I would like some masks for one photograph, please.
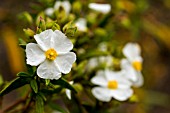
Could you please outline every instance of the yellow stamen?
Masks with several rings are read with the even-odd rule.
[[[136,61],[132,63],[133,67],[138,71],[141,71],[142,69],[142,63],[138,61]]]
[[[45,52],[45,54],[46,58],[50,60],[55,60],[58,54],[57,53],[53,48],[49,49]]]
[[[113,80],[111,81],[109,81],[108,84],[108,88],[111,89],[117,89],[118,88],[118,84],[117,81]]]

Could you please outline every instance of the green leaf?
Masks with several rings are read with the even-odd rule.
[[[33,79],[32,81],[31,79],[30,85],[32,89],[33,89],[35,93],[38,93],[38,87],[37,83],[35,79]]]
[[[27,65],[27,69],[29,74],[33,76],[35,74],[36,70],[36,66],[33,66]]]
[[[13,90],[23,86],[27,84],[29,84],[29,83],[31,79],[32,78],[25,78],[19,77],[17,78],[12,81],[0,92],[0,96],[2,96],[8,93]]]
[[[44,113],[44,103],[43,98],[39,95],[37,93],[36,98],[36,103],[35,101],[36,105],[36,113]]]
[[[26,49],[26,44],[19,44],[20,47],[24,49]]]
[[[78,92],[71,86],[73,85],[69,85],[71,84],[67,82],[64,78],[61,78],[57,80],[51,80],[51,83],[56,85],[60,85],[60,86],[71,90],[76,93]]]
[[[42,92],[42,93],[47,95],[51,94],[49,95],[58,93],[63,89],[60,87],[53,90],[43,89],[42,88],[40,92]]]
[[[16,75],[19,77],[31,77],[31,75],[25,72],[20,72]]]
[[[62,113],[69,113],[69,112],[60,106],[54,103],[51,102],[47,104],[54,110],[60,111]]]

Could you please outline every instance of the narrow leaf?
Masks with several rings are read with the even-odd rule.
[[[44,113],[44,102],[42,97],[38,95],[36,95],[36,103],[35,101],[36,105],[36,113]]]
[[[76,93],[78,92],[71,86],[73,85],[69,85],[71,84],[67,82],[64,78],[60,78],[59,80],[51,80],[51,83],[56,85],[60,85],[60,86],[71,90]]]
[[[32,81],[31,79],[30,85],[31,87],[34,91],[36,94],[38,91],[38,87],[37,83],[35,79],[33,79]]]
[[[25,78],[19,77],[17,78],[12,81],[0,92],[0,96],[2,96],[8,93],[13,90],[23,86],[27,84],[28,84],[31,79],[32,78]]]

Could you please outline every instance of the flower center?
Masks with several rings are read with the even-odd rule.
[[[135,69],[135,70],[140,71],[142,70],[142,63],[138,61],[133,62],[132,64]]]
[[[118,88],[118,84],[116,80],[111,80],[113,81],[109,81],[108,84],[108,88],[111,89],[117,89]]]
[[[55,60],[58,54],[57,53],[53,48],[49,49],[45,52],[45,54],[46,58],[50,60]]]

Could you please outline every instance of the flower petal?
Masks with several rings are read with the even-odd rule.
[[[89,8],[94,10],[97,11],[98,11],[105,14],[109,12],[110,12],[111,8],[111,5],[109,4],[102,4],[94,3],[90,3],[88,6]]]
[[[50,29],[48,30],[46,30],[42,32],[39,34],[34,35],[34,37],[37,42],[42,50],[47,51],[50,47],[51,49],[52,37],[54,36],[54,32]]]
[[[60,7],[63,7],[66,13],[66,14],[70,14],[69,13],[71,9],[71,5],[69,1],[65,1],[61,2],[62,1],[56,1],[55,6],[54,4],[54,9],[58,10]]]
[[[137,87],[141,87],[142,86],[144,82],[142,74],[139,72],[137,74],[137,79],[138,77],[137,81],[133,83],[133,86]]]
[[[109,102],[111,99],[112,98],[110,94],[110,90],[106,88],[100,87],[95,87],[92,89],[92,93],[98,100],[106,102]]]
[[[76,22],[75,24],[77,27],[79,31],[85,31],[83,32],[87,31],[87,24],[86,19],[82,18],[79,18]]]
[[[96,76],[94,76],[91,80],[92,83],[96,85],[103,86],[105,86],[106,87],[108,83],[107,79],[106,79],[104,71],[101,71],[101,70],[97,72]]]
[[[54,14],[54,9],[52,8],[48,8],[45,10],[45,14],[49,16],[52,16],[53,12]]]
[[[127,43],[123,49],[123,53],[131,62],[137,58],[135,57],[140,57],[141,50],[139,45],[136,43]]]
[[[124,72],[124,76],[133,81],[137,81],[137,74],[136,70],[132,67],[131,63],[126,59],[122,59],[121,62],[122,73],[123,72]]]
[[[42,49],[37,45],[39,44],[29,43],[26,45],[26,51],[25,49],[26,53],[27,60],[26,60],[28,65],[29,64],[32,66],[36,66],[43,62],[45,59],[44,51],[42,51]]]
[[[61,76],[61,74],[58,68],[53,61],[46,60],[38,67],[37,71],[37,75],[41,78],[48,79],[59,79]]]
[[[69,52],[65,54],[59,54],[56,59],[55,62],[58,67],[60,71],[61,72],[65,74],[69,73],[71,70],[72,64],[75,62],[76,58],[76,54],[72,52]]]
[[[54,33],[54,38],[52,42],[52,47],[59,53],[65,53],[70,51],[71,49],[72,51],[73,46],[72,42],[64,35],[66,34],[64,34],[60,31],[59,30],[55,30]]]
[[[66,90],[66,96],[67,96],[70,101],[71,99],[71,90],[67,89]]]
[[[127,89],[123,89],[111,90],[111,92],[110,92],[114,99],[115,98],[117,100],[121,101],[125,101],[126,100],[130,97],[132,96],[133,92],[133,90],[129,88]]]

